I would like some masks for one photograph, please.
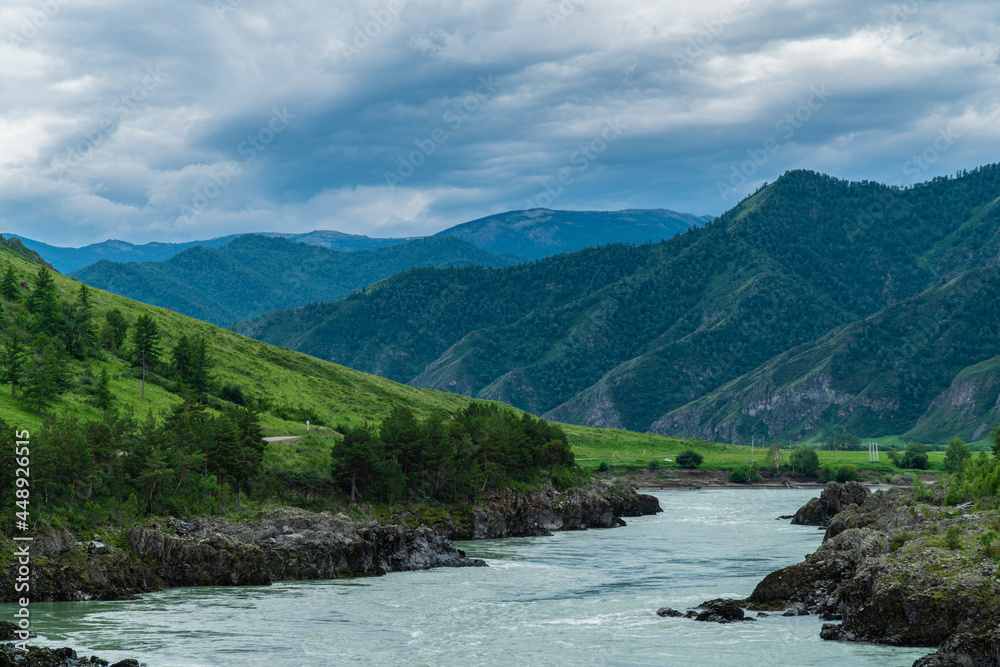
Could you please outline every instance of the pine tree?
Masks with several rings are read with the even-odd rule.
[[[349,484],[351,504],[370,486],[379,470],[378,444],[376,434],[364,426],[346,430],[342,440],[336,443],[331,451],[332,461],[331,470],[333,477]]]
[[[89,287],[85,284],[81,283],[77,298],[77,302],[80,307],[88,311],[89,311],[91,306],[89,294]]]
[[[207,342],[203,336],[192,341],[191,346],[191,355],[190,360],[191,364],[190,385],[198,396],[203,396],[207,394],[212,381],[211,378],[211,369],[213,365],[213,361],[208,351]]]
[[[263,434],[257,413],[250,409],[242,409],[235,412],[234,420],[239,440],[239,469],[237,475],[237,481],[238,489],[242,489],[243,485],[254,477],[259,471],[263,462],[264,454],[266,445],[263,439]]]
[[[125,341],[129,327],[129,323],[119,309],[115,308],[106,312],[105,319],[111,329],[113,336],[113,350],[117,351],[121,348]]]
[[[74,315],[74,328],[81,344],[81,350],[85,356],[86,351],[93,343],[95,333],[92,321],[91,302],[89,291],[89,287],[85,284],[81,284],[77,297],[76,309]]]
[[[106,416],[106,411],[110,408],[114,400],[114,396],[111,390],[107,369],[102,367],[95,393],[95,402],[97,407],[101,409],[102,417]]]
[[[32,350],[24,371],[23,393],[30,406],[40,415],[43,409],[51,404],[63,390],[64,374],[64,364],[53,342],[44,334],[38,334],[32,344]]]
[[[22,376],[23,369],[22,346],[21,339],[15,334],[7,337],[4,341],[3,349],[0,353],[2,364],[2,381],[11,383],[11,397],[15,395],[16,387]]]
[[[58,332],[61,316],[59,305],[56,293],[56,287],[50,271],[45,267],[40,267],[33,280],[33,287],[26,300],[26,305],[29,311],[39,317],[41,323],[40,330],[46,333]]]
[[[142,379],[141,398],[144,398],[144,390],[147,370],[148,366],[155,364],[158,360],[160,350],[159,345],[160,336],[157,325],[151,316],[141,315],[137,320],[133,334],[133,339],[135,347],[135,357],[142,367]]]
[[[185,383],[191,375],[191,345],[187,335],[182,335],[173,349],[171,354],[172,358],[171,366],[179,382]]]
[[[12,265],[8,263],[3,277],[0,281],[0,293],[6,300],[17,301],[20,297],[20,286],[15,276]]]

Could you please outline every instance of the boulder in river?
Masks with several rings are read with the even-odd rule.
[[[793,515],[791,523],[795,525],[827,526],[831,519],[852,504],[860,505],[864,503],[870,492],[865,486],[857,482],[840,483],[836,482],[829,482],[819,497],[811,499]]]
[[[668,607],[660,607],[656,612],[657,616],[664,617],[681,617],[684,615],[682,613],[672,608]]]
[[[752,618],[746,617],[743,609],[740,605],[743,600],[721,599],[708,600],[699,606],[700,611],[694,616],[694,620],[705,622],[713,622],[725,624],[733,622],[755,620]]]

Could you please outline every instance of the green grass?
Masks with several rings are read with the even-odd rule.
[[[603,461],[611,465],[635,466],[644,467],[652,460],[656,460],[661,468],[680,468],[676,463],[676,455],[690,448],[705,457],[701,468],[709,470],[726,470],[746,464],[752,455],[763,468],[767,448],[745,446],[684,440],[650,434],[608,429],[600,429],[570,425],[564,425],[580,466],[589,469],[597,469]],[[820,465],[827,463],[834,465],[852,464],[863,470],[900,471],[889,462],[886,452],[882,451],[879,463],[869,463],[867,450],[858,452],[835,452],[819,450]],[[940,471],[945,452],[929,452],[931,471]],[[790,450],[784,449],[784,461],[787,462]],[[673,459],[667,463],[666,458]]]
[[[182,335],[205,337],[215,364],[213,372],[218,384],[238,384],[248,396],[265,396],[275,403],[314,408],[329,425],[335,422],[357,423],[381,420],[395,404],[406,404],[419,416],[424,417],[433,412],[454,412],[471,402],[469,398],[432,390],[414,388],[323,361],[304,354],[262,343],[198,320],[96,289],[91,289],[95,323],[99,326],[108,310],[118,307],[132,324],[142,314],[153,316],[159,326],[164,359],[169,359],[169,352]],[[70,363],[74,386],[40,416],[27,409],[20,400],[11,398],[8,385],[0,385],[0,417],[19,428],[37,429],[43,421],[64,413],[75,414],[84,419],[99,420],[100,412],[91,402],[83,377],[88,368],[96,377],[102,367],[107,368],[117,408],[129,407],[139,416],[151,411],[157,416],[179,401],[180,397],[147,380],[144,400],[140,398],[140,381],[127,361],[105,352],[102,358]],[[305,423],[286,421],[265,413],[261,418],[266,435],[305,435]],[[10,261],[19,281],[30,282],[38,266],[0,247],[0,265]],[[54,273],[54,280],[61,300],[73,298],[81,285],[72,279]]]

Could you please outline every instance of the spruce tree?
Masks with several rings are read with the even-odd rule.
[[[115,308],[106,312],[105,318],[113,333],[113,350],[119,350],[125,341],[129,327],[129,323],[119,309]]]
[[[21,379],[23,370],[22,343],[20,339],[16,334],[6,337],[3,348],[0,352],[2,359],[2,381],[11,383],[11,396],[14,396],[17,385]]]
[[[199,397],[205,396],[208,392],[211,381],[211,369],[213,362],[207,348],[207,342],[203,336],[192,341],[191,346],[191,355],[190,359],[191,365],[190,386]]]
[[[24,396],[30,406],[40,415],[43,409],[49,406],[61,393],[64,379],[64,363],[58,351],[52,341],[44,334],[38,334],[32,344],[32,350],[24,370],[23,390]]]
[[[144,398],[144,390],[147,370],[150,365],[154,365],[158,360],[160,351],[159,344],[160,336],[156,322],[148,315],[141,315],[137,320],[133,334],[133,340],[135,347],[135,358],[142,368],[142,379],[141,398]]]
[[[52,278],[51,273],[46,267],[40,267],[33,280],[33,286],[26,300],[26,305],[30,313],[38,314],[45,318],[52,318],[56,316],[58,308],[55,283]]]
[[[0,281],[0,293],[5,299],[13,301],[19,300],[20,296],[20,286],[15,276],[12,265],[8,263],[3,277]]]
[[[110,408],[114,400],[114,396],[111,390],[109,378],[106,368],[102,368],[95,394],[95,402],[97,407],[101,409],[102,417],[106,416],[106,411]]]

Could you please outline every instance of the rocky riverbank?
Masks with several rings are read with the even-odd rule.
[[[404,510],[383,521],[354,519],[344,514],[314,513],[288,508],[274,508],[253,521],[235,522],[209,518],[186,520],[169,519],[123,532],[109,530],[87,541],[64,531],[46,530],[37,535],[31,546],[31,601],[119,600],[174,586],[266,585],[279,580],[306,580],[381,575],[390,572],[446,567],[482,566],[484,561],[469,558],[452,544],[451,539],[546,535],[555,530],[575,530],[623,525],[622,517],[661,512],[657,499],[638,493],[624,482],[597,482],[586,488],[560,493],[550,487],[531,492],[502,491],[469,508],[447,508],[429,518]],[[13,602],[16,565],[11,558],[15,545],[0,539],[3,577],[1,602]]]
[[[67,531],[49,531],[37,536],[31,547],[31,601],[116,600],[175,586],[267,585],[276,580],[329,579],[356,576],[375,576],[395,571],[483,565],[482,561],[469,559],[447,539],[425,527],[412,528],[373,521],[357,522],[343,514],[314,513],[280,507],[251,522],[232,522],[216,519],[175,520],[167,519],[147,527],[136,527],[126,534],[108,531],[106,541],[79,541]],[[5,567],[4,602],[13,601],[14,566]],[[14,546],[2,545],[0,549],[12,554]]]
[[[508,489],[499,491],[472,507],[470,511],[452,517],[450,521],[439,524],[438,529],[450,539],[462,540],[550,535],[552,531],[583,530],[591,528],[610,528],[626,525],[622,517],[634,517],[655,514],[662,511],[658,500],[653,496],[637,493],[629,482],[622,480],[597,480],[585,488],[559,492],[550,486],[529,493],[515,492]]]
[[[803,562],[772,573],[759,584],[743,605],[750,610],[814,613],[835,623],[824,624],[821,635],[824,639],[870,642],[893,645],[940,647],[939,651],[915,663],[921,667],[965,666],[1000,667],[1000,645],[997,634],[1000,623],[999,549],[983,536],[1000,530],[1000,519],[996,512],[975,512],[971,506],[945,507],[921,502],[915,489],[893,489],[855,496],[852,503],[830,517],[822,545]],[[851,493],[837,484],[828,499],[849,499]],[[820,503],[800,515],[812,515],[834,504]]]

